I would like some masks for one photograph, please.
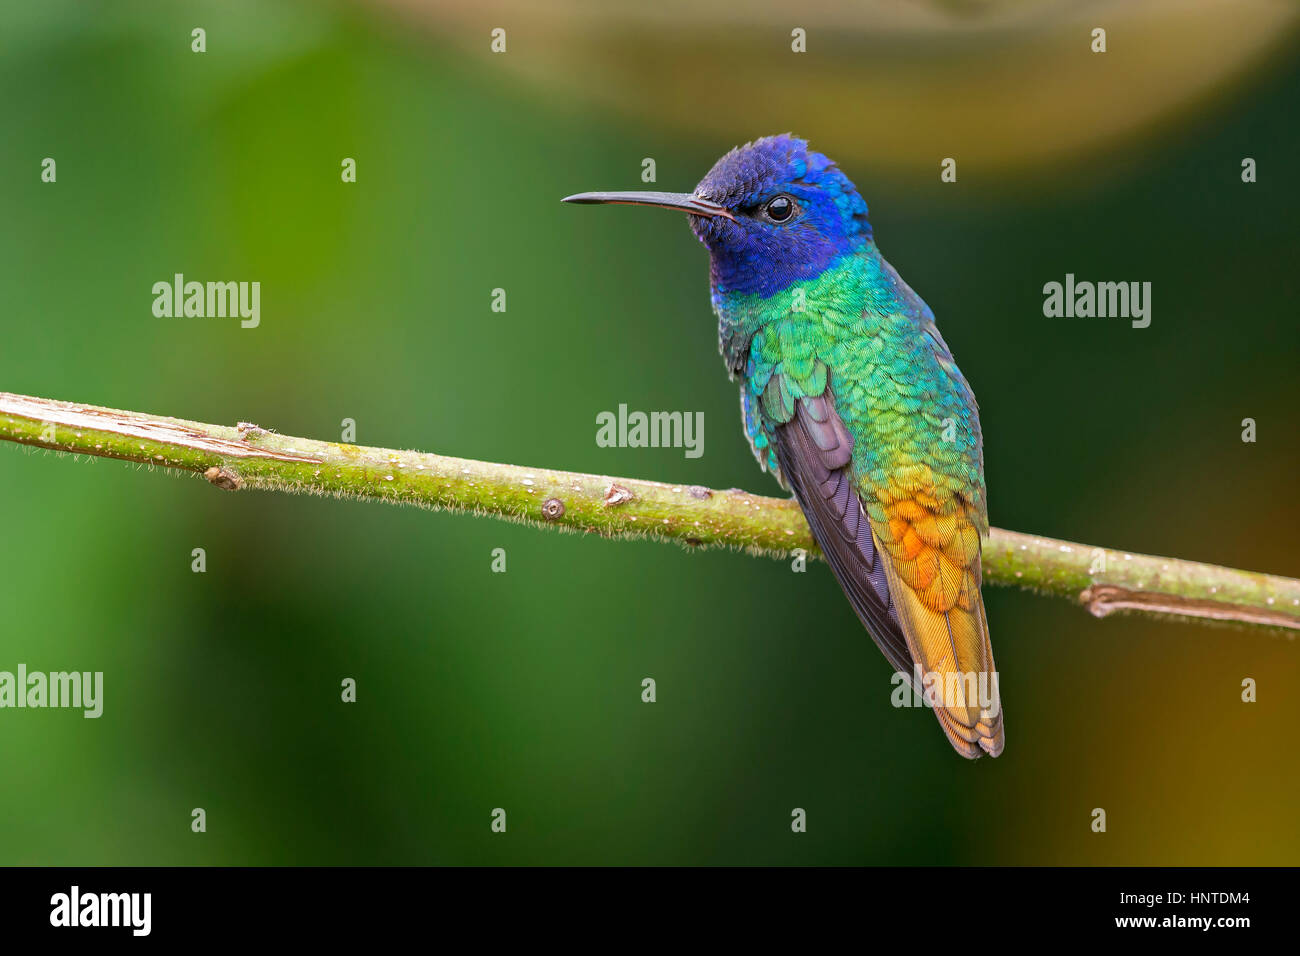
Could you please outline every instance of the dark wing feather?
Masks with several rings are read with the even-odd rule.
[[[851,480],[850,469],[853,440],[834,409],[828,388],[821,396],[798,398],[792,420],[775,428],[775,450],[780,468],[801,506],[816,539],[858,617],[895,670],[913,681],[913,659],[893,606],[883,563],[886,558],[875,547],[870,525]]]

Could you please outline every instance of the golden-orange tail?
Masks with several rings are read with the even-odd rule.
[[[941,547],[927,546],[905,531],[902,540],[888,541],[883,549],[891,557],[884,562],[890,593],[915,666],[920,670],[922,686],[916,688],[931,703],[942,728],[957,752],[971,759],[985,753],[996,757],[1004,748],[1005,740],[998,682],[979,583],[979,543],[973,527],[958,519],[956,531]]]

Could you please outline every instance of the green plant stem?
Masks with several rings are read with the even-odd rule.
[[[0,439],[70,453],[114,458],[197,473],[219,489],[256,489],[350,497],[474,513],[611,537],[653,537],[696,547],[725,546],[773,556],[788,556],[800,548],[811,557],[820,555],[799,507],[791,500],[759,496],[736,489],[724,490],[483,462],[410,451],[375,448],[285,436],[252,425],[222,426],[0,392]],[[984,546],[984,582],[1019,586],[1076,601],[1100,618],[1114,612],[1143,613],[1300,631],[1300,580],[1057,540],[993,528]]]

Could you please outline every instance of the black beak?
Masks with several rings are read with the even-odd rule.
[[[728,209],[716,203],[692,194],[644,191],[646,192],[591,192],[572,195],[564,198],[563,202],[579,204],[621,204],[642,205],[678,211],[704,217],[721,216],[734,221],[734,217]]]

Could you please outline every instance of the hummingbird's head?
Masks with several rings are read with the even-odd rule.
[[[762,138],[731,151],[719,160],[691,194],[651,193],[589,193],[566,197],[568,202],[641,204],[688,212],[693,232],[710,251],[712,280],[716,292],[756,293],[765,298],[799,280],[816,277],[838,257],[861,247],[872,238],[866,204],[852,183],[825,155],[811,151],[805,140],[787,134]]]

